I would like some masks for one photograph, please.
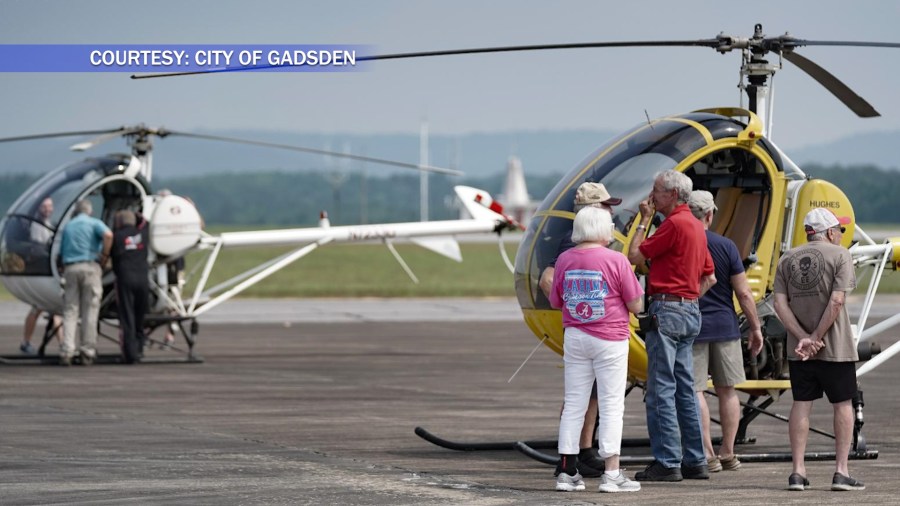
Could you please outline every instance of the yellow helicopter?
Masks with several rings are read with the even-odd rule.
[[[581,182],[602,182],[612,196],[623,199],[613,210],[615,242],[609,246],[624,252],[637,233],[652,234],[660,221],[654,221],[647,231],[638,231],[639,202],[645,199],[656,173],[667,170],[681,171],[692,179],[694,188],[712,192],[719,210],[710,229],[734,240],[742,257],[763,326],[765,345],[759,357],[745,357],[748,381],[735,387],[750,395],[738,433],[739,441],[745,438],[747,425],[791,385],[787,371],[785,330],[775,315],[772,300],[775,269],[783,252],[807,241],[801,221],[809,209],[823,206],[852,219],[842,243],[851,250],[857,270],[871,269],[871,279],[854,332],[862,361],[875,356],[881,349],[869,339],[900,322],[896,316],[868,329],[865,324],[884,270],[897,270],[900,259],[900,238],[892,238],[878,245],[856,224],[852,204],[842,190],[830,182],[809,178],[768,136],[772,129],[773,93],[772,77],[788,60],[815,79],[860,117],[879,116],[872,106],[829,72],[796,52],[796,47],[820,45],[899,48],[899,43],[801,40],[790,36],[766,37],[758,23],[752,37],[743,38],[720,34],[716,38],[690,41],[648,41],[484,48],[372,57],[368,59],[396,58],[494,52],[597,47],[684,46],[710,47],[721,53],[741,51],[741,88],[748,98],[747,106],[710,108],[647,121],[610,140],[569,171],[545,198],[528,225],[515,262],[515,291],[527,325],[542,343],[562,355],[563,331],[560,311],[553,309],[539,286],[541,274],[558,252],[560,241],[572,227],[574,193]],[[647,355],[639,322],[632,318],[628,374],[633,385],[646,381]],[[854,450],[858,456],[869,455],[862,433],[862,400],[858,400]],[[441,440],[419,427],[416,433],[432,442],[454,449],[476,449],[474,445]],[[893,346],[858,371],[860,377],[900,351],[900,347]]]
[[[758,23],[749,38],[721,34],[709,39],[605,42],[478,48],[365,56],[359,62],[457,55],[569,49],[644,47],[707,47],[723,54],[736,50],[741,56],[741,91],[747,95],[747,105],[731,106],[709,108],[647,121],[604,144],[571,170],[548,194],[527,227],[515,261],[515,291],[526,322],[540,342],[561,354],[563,333],[560,313],[552,309],[539,287],[540,274],[556,255],[559,242],[571,227],[573,195],[580,182],[603,182],[610,194],[623,200],[614,210],[615,242],[611,247],[625,251],[637,232],[638,204],[647,194],[655,173],[673,169],[689,175],[696,188],[713,192],[719,212],[711,228],[735,241],[744,259],[747,275],[764,324],[765,346],[760,357],[747,357],[748,381],[737,387],[754,398],[765,397],[764,408],[791,385],[786,375],[785,334],[773,311],[771,300],[775,267],[784,251],[805,241],[801,219],[811,207],[827,207],[852,220],[842,245],[851,248],[858,269],[871,269],[871,280],[853,337],[865,345],[872,336],[900,322],[896,316],[868,329],[865,324],[881,277],[886,269],[897,270],[900,259],[900,237],[877,245],[855,222],[852,205],[846,195],[832,183],[810,178],[772,142],[773,77],[786,59],[821,84],[860,117],[879,116],[873,107],[833,75],[795,50],[805,46],[832,46],[900,48],[900,43],[806,40],[786,35],[767,37]],[[647,358],[638,321],[633,319],[628,373],[635,384],[646,379]],[[895,345],[858,370],[861,376],[899,351]],[[131,76],[140,79],[237,70],[221,69],[199,72]],[[862,347],[862,357],[870,357],[877,351],[875,346]],[[865,451],[864,439],[858,440],[855,449]],[[759,412],[751,410],[747,423]],[[657,223],[644,233],[652,234]]]
[[[655,174],[664,170],[677,170],[689,176],[695,188],[713,192],[719,211],[710,229],[734,240],[742,257],[764,327],[766,344],[760,357],[747,357],[748,381],[737,386],[738,390],[754,393],[789,389],[783,329],[775,316],[771,301],[775,269],[783,251],[807,241],[801,222],[809,208],[825,207],[852,219],[842,245],[852,249],[857,268],[874,267],[872,278],[856,330],[856,339],[864,343],[875,333],[866,331],[865,323],[884,268],[897,269],[900,258],[900,238],[892,238],[879,246],[856,224],[851,203],[840,189],[829,182],[810,178],[766,136],[771,129],[772,96],[771,77],[782,68],[781,57],[792,62],[818,80],[861,117],[878,116],[874,108],[828,72],[795,52],[794,47],[816,44],[786,36],[766,38],[757,24],[753,38],[743,39],[720,35],[715,46],[718,51],[743,50],[742,75],[748,78],[742,85],[749,99],[749,106],[712,108],[648,121],[609,141],[569,172],[546,197],[528,228],[516,260],[516,293],[529,328],[553,350],[562,354],[562,329],[560,312],[552,309],[538,286],[540,273],[556,255],[560,238],[570,229],[575,188],[584,181],[602,182],[611,194],[622,199],[622,204],[614,208],[615,242],[611,247],[625,251],[637,232],[638,203],[644,199]],[[633,322],[628,374],[636,381],[646,380],[646,353],[637,320]],[[870,358],[876,349],[871,346],[861,348],[861,357]],[[771,52],[779,57],[779,63],[770,63],[762,58]],[[900,47],[896,44],[870,43],[876,46]],[[863,242],[853,242],[854,230]],[[843,43],[847,45],[871,45],[867,43]],[[881,362],[894,353],[882,355]]]

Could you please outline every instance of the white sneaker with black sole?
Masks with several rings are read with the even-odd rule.
[[[557,491],[565,491],[569,492],[574,491],[581,491],[585,490],[585,484],[580,473],[576,473],[574,476],[566,474],[565,472],[561,472],[557,477],[556,488]]]
[[[607,493],[630,492],[635,492],[641,490],[641,485],[639,482],[628,479],[620,469],[618,476],[612,477],[605,473],[601,477],[601,482],[599,486],[599,491]]]

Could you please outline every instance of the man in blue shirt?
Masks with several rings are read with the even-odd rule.
[[[71,365],[75,352],[75,333],[79,315],[81,319],[81,337],[78,351],[83,365],[90,365],[96,357],[97,323],[102,292],[102,266],[109,258],[113,236],[111,230],[101,221],[92,217],[92,203],[88,200],[82,200],[76,203],[75,215],[62,230],[61,256],[64,267],[65,289],[64,294],[63,342],[60,358],[61,365]]]
[[[716,208],[712,194],[703,190],[692,191],[688,204],[692,214],[702,222],[705,230],[708,248],[713,260],[717,282],[699,301],[702,318],[701,330],[693,344],[694,380],[703,431],[704,448],[710,472],[725,470],[736,470],[742,465],[734,454],[734,444],[740,418],[740,404],[734,386],[745,381],[740,329],[734,307],[733,294],[737,294],[737,300],[749,324],[748,348],[754,356],[761,351],[763,341],[755,303],[737,247],[733,241],[709,230]],[[714,452],[710,432],[710,416],[705,396],[710,375],[719,401],[719,412],[723,437],[718,455]]]

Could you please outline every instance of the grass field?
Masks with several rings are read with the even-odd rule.
[[[385,246],[378,244],[349,244],[324,246],[244,292],[241,296],[254,297],[459,297],[514,296],[513,277],[501,259],[498,245],[494,243],[468,243],[460,245],[464,262],[458,263],[412,244],[396,244],[395,248],[421,282],[413,283]],[[208,287],[291,250],[290,248],[241,248],[221,253]],[[188,272],[202,259],[202,255],[188,256]],[[506,244],[511,260],[515,257],[516,244]],[[199,268],[192,279],[199,278]]]

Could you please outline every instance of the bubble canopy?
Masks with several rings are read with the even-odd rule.
[[[609,247],[622,251],[623,242],[639,212],[639,203],[649,195],[655,175],[659,172],[676,168],[687,158],[723,139],[734,139],[747,128],[746,124],[734,118],[708,112],[694,112],[641,124],[611,140],[595,151],[564,176],[546,197],[530,222],[516,257],[515,268],[516,293],[522,309],[551,309],[538,284],[541,272],[558,256],[560,241],[571,232],[574,198],[577,187],[587,181],[603,183],[612,197],[622,198],[622,203],[612,209],[616,240]],[[756,143],[764,149],[781,171],[781,162],[777,150],[764,139],[758,139]]]
[[[25,191],[10,208],[0,223],[0,271],[3,276],[53,276],[51,257],[54,244],[58,242],[59,225],[71,214],[71,208],[79,198],[88,198],[94,201],[95,215],[108,222],[107,203],[117,199],[139,197],[141,191],[134,184],[142,185],[144,193],[148,192],[150,186],[141,178],[109,177],[122,174],[132,162],[131,155],[120,154],[88,159],[63,166],[46,174]],[[49,216],[42,215],[40,209],[43,202],[48,198],[52,200],[53,210]]]

